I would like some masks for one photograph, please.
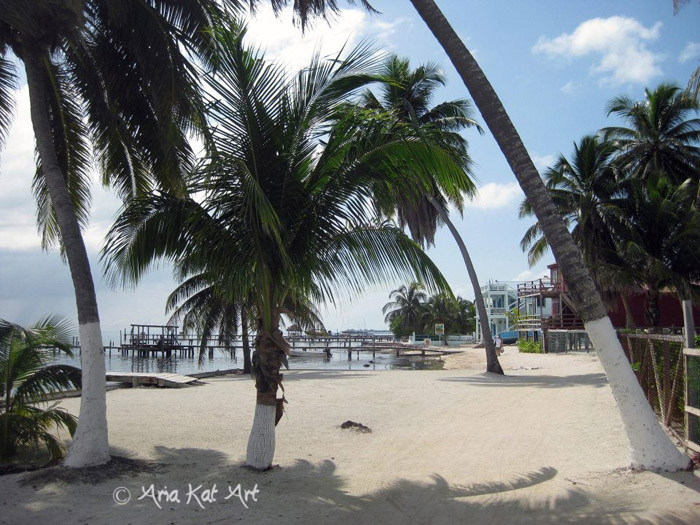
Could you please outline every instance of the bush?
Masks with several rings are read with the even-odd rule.
[[[521,353],[542,353],[542,346],[541,342],[530,341],[526,340],[519,340],[517,344],[518,348]]]

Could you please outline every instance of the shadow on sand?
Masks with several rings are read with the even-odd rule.
[[[464,382],[476,386],[512,387],[527,386],[543,388],[564,388],[578,385],[585,386],[592,386],[598,388],[602,387],[608,384],[605,374],[597,373],[564,376],[542,375],[507,375],[503,376],[491,373],[484,373],[473,376],[440,378],[439,381]]]
[[[556,481],[559,472],[550,466],[529,472],[504,474],[503,478],[484,483],[454,485],[436,473],[429,482],[400,479],[373,491],[368,481],[368,491],[350,493],[334,462],[327,460],[316,463],[298,459],[292,466],[276,467],[266,472],[254,472],[231,462],[228,456],[215,450],[157,447],[154,461],[161,466],[156,470],[105,481],[97,485],[54,483],[45,486],[19,485],[22,474],[5,477],[0,483],[0,503],[4,511],[0,523],[133,523],[217,524],[222,523],[487,523],[689,523],[694,520],[689,509],[680,509],[676,512],[657,512],[617,500],[607,502],[604,494],[592,493],[579,486],[568,487]],[[152,484],[156,490],[178,491],[179,503],[161,498],[157,505],[151,496],[142,497]],[[257,485],[256,503],[251,496],[247,502],[236,496],[225,499],[239,483],[242,497]],[[122,506],[116,502],[116,488],[128,490],[132,498]],[[217,488],[216,501],[198,503],[215,483]],[[187,504],[188,485],[199,488]],[[678,482],[679,476],[669,475]]]

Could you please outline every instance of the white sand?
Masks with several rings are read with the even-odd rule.
[[[598,360],[592,355],[521,355],[511,346],[500,359],[508,377],[483,374],[483,349],[446,358],[448,371],[299,371],[286,373],[287,413],[278,426],[276,461],[279,467],[262,474],[241,468],[254,409],[253,382],[241,376],[210,379],[205,386],[178,390],[142,388],[108,392],[110,439],[114,454],[154,460],[163,465],[157,472],[109,480],[96,485],[55,483],[35,488],[18,483],[26,474],[0,477],[0,523],[64,524],[239,523],[563,523],[700,523],[700,480],[692,473],[660,474],[624,471],[628,458],[621,422]],[[136,500],[151,483],[158,489],[179,490],[180,503],[163,503],[160,511],[150,499]],[[199,508],[194,499],[186,504],[188,483],[204,485],[197,494],[217,483],[216,501]],[[229,484],[233,489],[239,482],[244,490],[259,486],[258,502],[246,510],[238,499],[225,501]],[[339,424],[349,419],[373,428],[369,435],[341,429]],[[113,502],[113,491],[121,486],[130,490],[133,499],[122,507]],[[77,414],[79,399],[67,399],[63,404]]]

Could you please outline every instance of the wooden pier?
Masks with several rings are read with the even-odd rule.
[[[181,388],[201,384],[199,378],[170,373],[138,373],[116,372],[109,372],[105,375],[107,381],[123,383],[131,383],[133,387],[144,385],[150,385],[162,387]]]

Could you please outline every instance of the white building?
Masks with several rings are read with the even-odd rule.
[[[487,316],[491,330],[492,336],[505,331],[513,331],[517,330],[516,325],[511,323],[506,314],[508,311],[517,310],[518,300],[516,290],[508,284],[495,282],[491,283],[481,286],[481,292],[484,300]],[[477,308],[476,317],[476,340],[480,341],[482,336],[479,313]]]

